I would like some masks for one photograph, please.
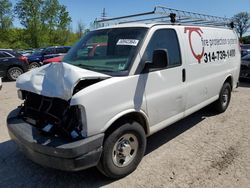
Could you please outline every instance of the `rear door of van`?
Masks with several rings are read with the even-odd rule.
[[[155,132],[179,119],[183,118],[183,113],[185,109],[185,81],[183,77],[183,71],[182,58],[179,41],[178,34],[174,28],[165,28],[160,26],[158,27],[152,28],[151,37],[143,55],[141,59],[145,62],[148,61],[152,61],[153,51],[157,49],[166,49],[168,53],[168,58],[169,60],[168,65],[166,68],[159,70],[155,70],[149,71],[146,76],[147,81],[145,87],[145,92],[147,103],[147,110],[149,118],[150,125],[157,125],[151,128],[151,133]]]

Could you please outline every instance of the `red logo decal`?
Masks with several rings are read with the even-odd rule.
[[[202,40],[202,35],[203,31],[199,28],[195,27],[185,27],[184,29],[184,33],[187,33],[188,31],[189,37],[189,44],[193,55],[198,61],[198,63],[201,63],[201,60],[204,54],[205,49],[204,48],[203,46],[202,48],[202,52],[201,54],[197,54],[194,50],[192,45],[191,38],[193,32],[196,32],[201,38]]]

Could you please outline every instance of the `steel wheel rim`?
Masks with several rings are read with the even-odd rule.
[[[37,63],[31,63],[30,65],[30,69],[38,68],[39,66],[38,67]]]
[[[12,69],[10,72],[11,78],[15,80],[22,74],[22,73],[23,72],[18,69]]]
[[[139,145],[137,137],[133,134],[128,133],[130,134],[125,134],[120,137],[116,142],[113,148],[112,157],[113,163],[118,167],[125,167],[129,165],[132,162],[136,155],[138,150]]]
[[[226,107],[229,101],[229,90],[227,89],[225,89],[222,95],[222,106],[225,107]]]

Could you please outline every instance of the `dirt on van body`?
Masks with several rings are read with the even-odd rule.
[[[223,187],[228,188],[243,187],[249,187],[250,183],[250,83],[242,83],[232,94],[231,104],[225,113],[217,115],[206,109],[200,111],[175,124],[170,126],[148,138],[147,150],[145,156],[136,171],[130,175],[122,179],[115,181],[104,177],[94,168],[79,172],[64,172],[43,167],[32,162],[28,159],[19,151],[14,142],[10,140],[6,127],[6,117],[9,112],[21,103],[17,98],[16,90],[14,82],[3,82],[3,88],[0,92],[0,187],[98,187],[102,186],[113,187],[195,187]]]

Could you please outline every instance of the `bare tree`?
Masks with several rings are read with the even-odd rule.
[[[84,23],[82,21],[78,21],[77,26],[77,34],[78,38],[81,38],[82,37],[84,33],[85,27]]]
[[[232,18],[232,19],[235,24],[236,28],[237,31],[240,37],[241,40],[243,35],[243,34],[247,32],[247,31],[250,27],[250,13],[246,12],[241,12],[237,14]]]

